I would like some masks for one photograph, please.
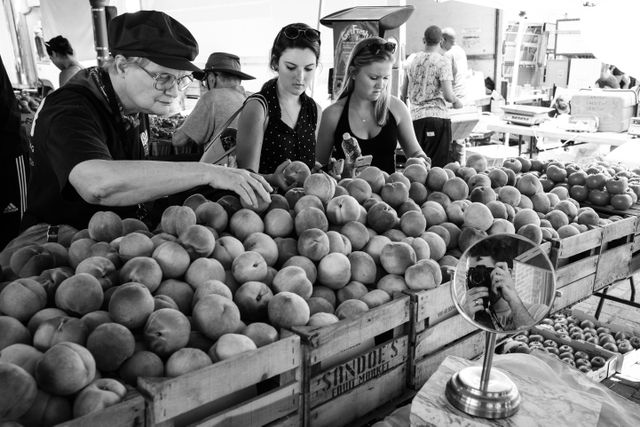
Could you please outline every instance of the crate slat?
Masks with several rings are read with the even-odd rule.
[[[411,292],[411,296],[415,307],[415,319],[416,327],[420,330],[428,326],[436,324],[450,317],[454,316],[457,312],[451,294],[451,289],[452,281],[442,284],[434,289],[417,292]],[[426,321],[427,325],[416,325]]]
[[[389,396],[397,397],[403,395],[406,390],[407,368],[406,364],[401,364],[382,376],[374,379],[361,386],[346,393],[339,399],[333,399],[311,410],[308,425],[315,427],[331,427],[348,425],[391,400]]]
[[[223,426],[228,427],[241,427],[266,424],[277,420],[298,410],[301,388],[301,384],[298,382],[278,389],[263,396],[259,396],[249,401],[236,406],[192,425],[203,427]],[[298,420],[297,426],[301,423],[299,412],[288,421],[293,423],[294,419]]]
[[[628,243],[606,251],[600,254],[597,267],[595,285],[593,291],[596,291],[621,279],[629,277],[633,245],[633,243]]]
[[[136,392],[128,394],[124,401],[99,411],[82,416],[57,425],[56,427],[84,427],[88,426],[95,427],[111,427],[115,426],[130,427],[136,427],[143,426],[145,421],[145,402],[143,397]]]
[[[551,312],[555,312],[578,302],[592,295],[595,282],[595,274],[591,274],[590,276],[584,277],[566,285],[560,289],[554,301]]]
[[[596,273],[599,257],[597,254],[569,264],[556,270],[556,285],[557,289],[563,288],[578,280]]]
[[[636,227],[637,217],[627,217],[620,220],[611,222],[611,223],[606,225],[603,229],[603,242],[607,242],[627,236],[633,237],[635,233]]]
[[[569,237],[562,239],[555,239],[556,246],[555,249],[556,254],[555,256],[556,262],[563,258],[567,258],[592,249],[601,247],[603,230],[602,228],[596,228],[579,234],[579,235]]]
[[[147,422],[160,423],[174,418],[254,385],[266,379],[301,368],[302,356],[299,336],[292,335],[253,351],[247,352],[230,359],[218,362],[208,367],[173,378],[138,378],[138,388],[146,397],[148,401]]]
[[[419,360],[426,355],[434,353],[454,341],[469,334],[477,329],[477,327],[464,318],[462,315],[458,314],[424,330],[416,335],[415,346],[413,352],[415,359]]]

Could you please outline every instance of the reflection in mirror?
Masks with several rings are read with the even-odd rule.
[[[552,265],[547,255],[537,245],[521,236],[513,234],[497,234],[485,238],[477,242],[467,249],[461,258],[455,271],[454,284],[452,291],[454,302],[465,318],[484,330],[496,332],[514,332],[529,328],[543,319],[549,311],[555,296],[555,278]]]

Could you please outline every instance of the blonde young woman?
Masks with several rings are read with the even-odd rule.
[[[398,144],[402,147],[406,156],[422,158],[427,165],[431,161],[420,147],[416,138],[408,108],[400,99],[390,94],[391,73],[394,60],[395,44],[378,37],[362,39],[354,47],[346,66],[346,74],[337,101],[323,111],[316,151],[316,161],[325,166],[332,155],[338,159],[346,157],[341,147],[342,135],[347,132],[357,139],[363,155],[372,155],[372,165],[388,173],[395,172],[395,151]]]

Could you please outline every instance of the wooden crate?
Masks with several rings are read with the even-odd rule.
[[[631,273],[631,262],[638,219],[636,216],[630,216],[603,226],[602,242],[596,270],[596,277],[593,291],[596,291],[613,283],[621,279],[627,278]]]
[[[143,397],[136,390],[129,390],[123,401],[117,404],[106,408],[100,411],[91,413],[81,417],[73,419],[58,425],[55,427],[84,427],[88,426],[95,427],[110,427],[114,426],[129,427],[139,427],[144,425],[145,419],[145,402]]]
[[[276,342],[198,370],[175,378],[138,378],[138,387],[147,400],[146,425],[186,425],[251,427],[264,425],[293,426],[302,424],[300,408],[301,399],[302,355],[299,336],[290,334]]]
[[[337,426],[352,425],[380,406],[398,399],[407,393],[407,374],[410,314],[410,298],[406,294],[353,319],[345,319],[332,325],[321,327],[296,327],[293,331],[301,336],[304,359],[303,392],[304,426]]]

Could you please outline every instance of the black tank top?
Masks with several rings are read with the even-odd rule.
[[[372,166],[375,166],[390,174],[395,172],[395,151],[398,141],[398,125],[393,115],[389,110],[387,122],[375,137],[368,139],[361,138],[354,134],[350,127],[348,115],[350,99],[350,94],[340,117],[334,133],[334,157],[338,159],[346,157],[341,145],[342,141],[342,135],[347,132],[357,139],[363,155],[373,155]]]

